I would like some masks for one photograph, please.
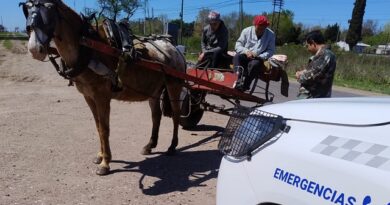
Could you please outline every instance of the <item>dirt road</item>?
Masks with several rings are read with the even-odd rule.
[[[151,118],[147,103],[128,103],[113,101],[112,106],[110,139],[113,158],[111,165],[112,174],[102,177],[95,175],[95,165],[91,162],[99,147],[98,139],[92,115],[83,98],[74,87],[67,87],[67,81],[58,76],[49,62],[44,63],[33,60],[25,51],[25,46],[15,41],[16,48],[11,52],[0,46],[0,140],[0,153],[2,160],[0,167],[0,204],[154,204],[193,204],[198,205],[215,204],[215,195],[216,179],[221,156],[217,150],[217,141],[228,118],[216,114],[206,113],[199,127],[194,131],[179,130],[179,153],[173,157],[163,156],[170,143],[172,132],[171,118],[163,118],[161,126],[159,145],[149,157],[140,154],[141,148],[148,142],[151,131]]]
[[[159,145],[149,157],[140,154],[141,149],[149,140],[152,123],[147,103],[128,103],[112,101],[111,134],[110,139],[113,158],[111,165],[112,174],[102,177],[95,175],[96,166],[91,162],[100,147],[92,115],[81,94],[73,87],[67,87],[67,81],[58,76],[51,64],[33,60],[26,52],[25,43],[13,41],[15,48],[9,51],[0,46],[0,154],[2,161],[0,165],[0,204],[86,204],[183,205],[202,205],[215,204],[216,181],[221,155],[217,149],[219,137],[227,121],[227,117],[207,112],[196,130],[188,131],[179,129],[179,152],[176,156],[170,157],[163,155],[170,143],[172,132],[171,118],[163,118],[160,131]]]

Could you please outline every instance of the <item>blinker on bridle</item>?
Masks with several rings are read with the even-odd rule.
[[[23,12],[26,18],[26,30],[29,34],[33,29],[37,34],[38,41],[43,45],[47,45],[50,42],[54,35],[55,24],[57,15],[55,10],[53,10],[54,4],[48,2],[44,0],[26,0],[28,1],[19,3],[19,6],[22,6]],[[46,35],[47,39],[42,39],[42,34]]]

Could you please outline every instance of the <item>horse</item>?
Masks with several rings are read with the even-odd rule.
[[[160,122],[162,117],[162,110],[160,106],[160,99],[164,90],[166,90],[170,105],[173,124],[173,137],[166,154],[173,155],[178,144],[178,129],[180,117],[180,96],[183,86],[183,80],[175,77],[168,76],[163,73],[147,69],[144,65],[129,63],[121,75],[122,90],[118,92],[112,91],[110,80],[99,75],[88,68],[88,62],[92,57],[97,59],[109,68],[115,70],[120,60],[114,57],[79,44],[87,29],[93,26],[90,24],[86,25],[81,16],[60,0],[26,0],[22,5],[27,23],[26,29],[29,33],[28,50],[34,59],[42,61],[50,54],[50,43],[54,42],[57,51],[62,60],[63,64],[69,68],[76,68],[81,71],[70,78],[78,90],[84,97],[93,115],[100,140],[100,149],[93,161],[97,166],[96,175],[107,175],[110,171],[109,164],[112,158],[109,142],[109,136],[110,128],[109,124],[110,108],[110,103],[112,99],[123,101],[149,101],[152,118],[152,128],[150,141],[143,147],[141,154],[151,154],[152,149],[156,147],[158,142]],[[165,40],[156,39],[151,42],[144,42],[149,60],[155,61],[181,72],[186,72],[186,63],[184,57],[171,43]],[[104,44],[105,40],[95,37],[99,41]]]

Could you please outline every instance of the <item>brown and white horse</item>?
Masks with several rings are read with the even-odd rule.
[[[97,59],[111,69],[115,70],[118,63],[118,59],[80,45],[79,43],[85,29],[85,24],[80,16],[60,0],[28,0],[23,4],[23,10],[27,20],[27,29],[30,33],[28,45],[28,49],[34,58],[41,61],[45,59],[48,54],[49,43],[54,41],[57,51],[65,63],[67,67],[83,69],[81,73],[71,78],[75,84],[79,92],[83,94],[85,99],[93,114],[100,140],[101,147],[93,163],[99,164],[96,173],[99,175],[104,175],[109,173],[109,164],[112,159],[109,142],[109,129],[110,103],[111,99],[127,101],[140,101],[149,100],[153,124],[151,138],[147,145],[142,150],[142,154],[150,154],[152,149],[157,146],[158,136],[162,112],[160,106],[160,97],[164,87],[167,90],[172,110],[173,128],[173,138],[167,154],[174,154],[178,141],[178,128],[180,116],[180,94],[182,89],[183,81],[143,67],[135,64],[130,64],[121,75],[121,79],[123,86],[123,90],[119,92],[112,92],[110,80],[96,74],[87,68],[88,62],[92,56]],[[170,67],[185,73],[186,66],[184,59],[174,46],[168,42],[163,40],[155,40],[153,44],[149,43],[145,43],[149,60],[157,61]],[[157,49],[154,45],[159,45]]]

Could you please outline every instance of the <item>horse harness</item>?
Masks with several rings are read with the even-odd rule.
[[[153,42],[153,40],[160,39],[170,41],[170,36],[161,36],[139,37],[132,34],[126,22],[121,22],[117,23],[109,19],[105,19],[103,22],[103,29],[105,33],[105,36],[99,36],[98,31],[98,23],[94,14],[88,17],[82,16],[82,20],[81,37],[79,41],[80,47],[79,54],[79,58],[76,65],[72,68],[67,66],[63,59],[60,60],[60,66],[56,60],[60,56],[56,48],[50,47],[49,43],[54,36],[54,31],[56,22],[50,20],[60,18],[57,10],[54,4],[46,0],[28,0],[25,2],[18,5],[22,6],[23,12],[26,18],[26,30],[30,33],[33,29],[37,36],[38,41],[43,45],[48,45],[46,48],[49,55],[48,56],[49,60],[53,65],[59,75],[70,81],[69,85],[73,85],[72,80],[84,71],[93,54],[92,50],[100,52],[113,57],[120,57],[126,55],[126,60],[130,59],[132,61],[145,61],[148,65],[159,69],[163,64],[159,62],[149,61],[140,57],[140,53],[134,47],[133,40],[137,40],[141,43],[148,42],[152,45],[169,60],[169,56],[166,52]],[[92,19],[96,19],[96,29],[93,29],[90,22]],[[101,40],[108,40],[108,44]]]

